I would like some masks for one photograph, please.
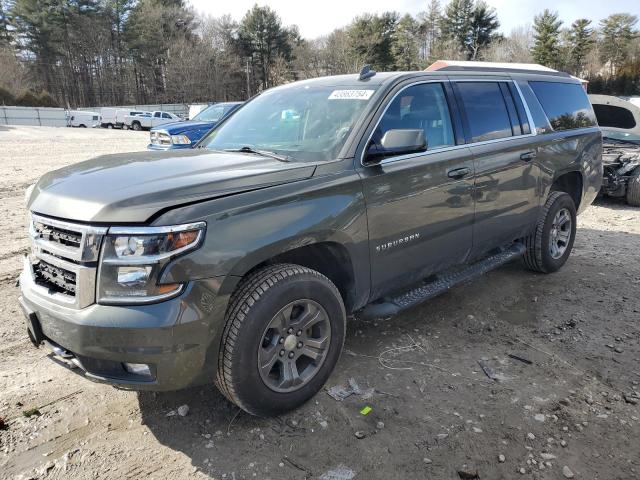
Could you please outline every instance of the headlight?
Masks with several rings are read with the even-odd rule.
[[[191,140],[185,135],[171,135],[171,140],[173,144],[190,144]]]
[[[25,205],[28,205],[30,199],[32,194],[35,187],[35,183],[26,188],[24,195],[24,201]]]
[[[196,249],[201,245],[206,225],[203,221],[192,224],[162,227],[111,227],[103,243],[98,283],[98,301],[103,304],[116,303],[150,303],[174,297],[182,292],[184,285],[179,283],[159,284],[159,279],[163,269],[167,263],[177,256]]]

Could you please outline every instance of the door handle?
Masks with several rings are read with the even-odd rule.
[[[520,157],[521,160],[526,161],[530,161],[536,158],[537,154],[535,150],[533,150],[521,154]]]
[[[460,179],[466,176],[471,172],[470,168],[466,167],[454,169],[447,171],[447,175],[449,178],[456,179]]]

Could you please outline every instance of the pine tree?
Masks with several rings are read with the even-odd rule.
[[[601,60],[604,64],[609,63],[611,74],[615,74],[623,65],[629,56],[629,48],[633,39],[638,33],[635,28],[638,18],[634,15],[622,13],[618,14],[613,14],[600,22],[601,32],[600,30],[601,37],[600,48]]]
[[[408,71],[413,70],[418,68],[419,52],[419,26],[416,20],[411,15],[407,14],[401,18],[397,25],[393,36],[392,53],[395,60],[395,67],[400,70]]]
[[[394,65],[394,58],[392,50],[393,41],[393,37],[398,20],[398,14],[394,12],[386,12],[380,15],[376,15],[366,14],[356,18],[352,24],[348,27],[348,34],[354,56],[361,63],[366,63],[371,65],[375,69],[383,71],[392,69]]]
[[[443,36],[453,40],[461,52],[467,52],[468,50],[472,33],[474,12],[474,0],[452,0],[447,6],[444,13],[441,26]]]
[[[560,29],[563,22],[559,20],[557,12],[552,12],[546,8],[542,14],[536,15],[534,19],[534,45],[532,51],[533,60],[538,63],[551,68],[557,68],[559,63],[560,55]]]
[[[476,60],[481,49],[487,46],[494,38],[495,32],[500,26],[495,9],[491,8],[483,1],[479,1],[474,8],[471,26],[471,33],[467,49],[469,60]]]
[[[584,68],[587,56],[593,47],[595,42],[592,28],[590,28],[591,21],[587,19],[579,19],[574,21],[568,34],[568,38],[570,49],[570,56],[572,63],[572,72],[576,75],[581,75]]]

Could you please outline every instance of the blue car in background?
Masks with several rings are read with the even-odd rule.
[[[152,128],[150,132],[150,143],[147,148],[153,150],[167,150],[191,148],[198,141],[221,120],[241,106],[243,102],[222,102],[220,103],[212,104],[201,111],[192,119],[188,121],[171,123]]]

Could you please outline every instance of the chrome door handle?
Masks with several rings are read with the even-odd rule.
[[[530,161],[536,158],[537,154],[535,150],[533,150],[521,154],[520,157],[521,160],[526,161]]]

